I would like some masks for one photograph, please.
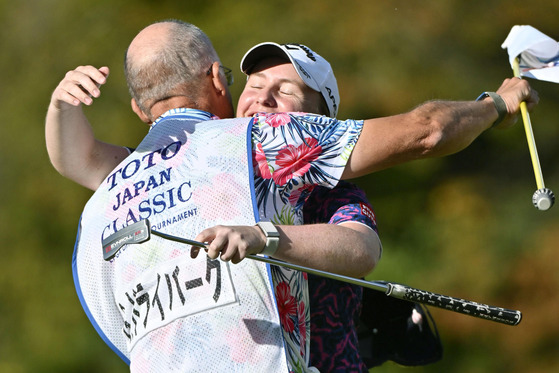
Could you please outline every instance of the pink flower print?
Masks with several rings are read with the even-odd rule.
[[[266,123],[272,127],[276,128],[282,126],[283,126],[291,121],[291,117],[288,114],[284,113],[280,113],[276,114],[270,114],[267,118]]]
[[[296,300],[291,294],[291,290],[289,286],[284,280],[277,285],[276,290],[276,296],[279,314],[281,323],[284,330],[290,333],[294,331],[294,320],[296,316],[297,310],[297,305]]]
[[[253,150],[253,156],[255,175],[264,179],[271,179],[272,177],[269,164],[267,162],[263,148],[261,143],[257,143],[255,152]]]
[[[272,175],[275,183],[280,186],[284,185],[292,178],[304,175],[311,168],[311,162],[317,159],[322,152],[322,148],[314,138],[306,138],[306,144],[302,144],[297,147],[290,145],[279,151],[275,161],[278,168]]]

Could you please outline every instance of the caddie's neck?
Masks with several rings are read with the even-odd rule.
[[[212,73],[203,79],[200,91],[196,98],[192,98],[186,94],[182,95],[179,93],[158,101],[151,105],[148,113],[143,112],[132,98],[132,110],[139,116],[142,121],[151,125],[155,120],[169,110],[179,108],[188,108],[206,111],[215,115],[221,118],[233,118],[234,112],[231,95],[226,83],[224,77],[219,74],[219,63],[215,62],[212,66]]]
[[[151,110],[151,116],[153,120],[159,117],[169,110],[177,108],[194,108],[194,106],[187,97],[181,96],[175,96],[162,101],[159,101],[152,106]]]

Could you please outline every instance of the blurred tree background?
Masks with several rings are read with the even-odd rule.
[[[485,90],[496,90],[504,78],[512,76],[507,53],[500,47],[513,25],[529,24],[557,40],[559,2],[506,0],[386,1],[355,0],[261,1],[81,0],[0,0],[0,109],[3,119],[0,128],[0,234],[3,244],[0,266],[0,372],[125,372],[128,368],[98,337],[81,308],[73,287],[71,260],[78,219],[91,192],[59,176],[49,163],[44,143],[44,118],[52,91],[67,71],[86,64],[111,67],[111,75],[98,100],[86,111],[100,139],[134,147],[147,131],[132,112],[122,70],[123,53],[135,34],[149,23],[166,18],[178,18],[197,24],[210,36],[224,64],[235,70],[234,98],[239,96],[244,79],[237,66],[247,49],[260,41],[303,42],[321,54],[334,65],[342,99],[339,118],[367,118],[404,112],[424,101],[437,98],[469,101]],[[523,321],[515,328],[432,308],[444,345],[444,359],[439,363],[411,370],[387,363],[378,372],[549,372],[559,367],[559,265],[556,260],[559,243],[559,206],[543,213],[532,207],[531,198],[536,186],[521,122],[508,131],[486,131],[465,151],[442,159],[421,160],[356,180],[366,191],[377,213],[384,250],[383,260],[370,279],[398,282],[431,291],[523,311]],[[530,81],[542,100],[531,116],[546,185],[559,191],[559,119],[559,86],[546,82]]]

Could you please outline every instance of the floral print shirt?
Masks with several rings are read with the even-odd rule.
[[[362,122],[352,121],[341,121],[314,114],[288,113],[272,114],[260,113],[253,118],[252,134],[256,197],[261,219],[271,221],[276,224],[303,224],[303,205],[317,185],[330,188],[337,184],[361,130]],[[302,371],[302,366],[309,364],[310,354],[311,317],[310,313],[307,274],[271,265],[277,304],[293,371]]]

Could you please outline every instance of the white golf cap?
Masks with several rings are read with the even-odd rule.
[[[260,61],[265,58],[273,56],[287,57],[291,62],[298,74],[306,85],[312,89],[322,94],[329,109],[329,113],[330,117],[336,117],[338,110],[340,100],[336,78],[335,77],[330,64],[322,57],[304,45],[298,44],[279,44],[272,42],[266,42],[257,45],[250,49],[244,56],[240,63],[241,71],[246,74],[249,74],[253,67]]]

